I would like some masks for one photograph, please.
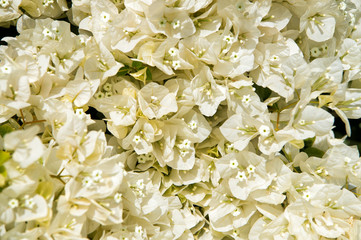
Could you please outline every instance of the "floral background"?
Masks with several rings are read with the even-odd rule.
[[[149,0],[0,0],[0,152],[0,239],[99,239],[103,240],[134,239],[361,239],[361,161],[360,157],[361,75],[361,2],[357,0]]]

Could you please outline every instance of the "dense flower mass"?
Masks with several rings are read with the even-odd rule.
[[[0,239],[80,240],[153,239],[241,240],[294,239],[360,239],[361,233],[361,160],[357,147],[345,144],[345,138],[337,139],[333,132],[335,116],[344,122],[347,135],[351,135],[350,119],[361,119],[361,1],[356,0],[58,0],[0,0],[0,27],[16,26],[19,35],[1,39],[7,44],[0,47]]]

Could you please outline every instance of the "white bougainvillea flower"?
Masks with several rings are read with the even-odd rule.
[[[191,35],[195,32],[195,28],[193,23],[187,13],[178,8],[169,8],[163,3],[159,1],[155,1],[149,6],[145,12],[145,16],[148,22],[151,29],[154,33],[160,33],[164,34],[169,37],[179,38],[183,38],[187,37]]]
[[[329,113],[323,109],[308,105],[303,110],[299,110],[299,114],[297,114],[297,118],[295,118],[292,125],[295,130],[294,135],[295,139],[304,139],[309,138],[315,136],[320,136],[328,134],[332,128],[334,120],[334,117]]]
[[[271,133],[271,128],[268,124],[264,124],[256,119],[255,119],[250,116],[243,114],[234,114],[225,121],[220,128],[221,133],[227,140],[234,144],[234,148],[240,151],[247,147],[249,141],[256,137],[256,136],[261,135],[261,137],[268,137]]]
[[[18,130],[5,135],[4,140],[4,146],[6,150],[14,151],[12,155],[12,159],[19,164],[20,168],[25,168],[29,166],[40,159],[44,152],[45,147],[43,145],[41,139],[37,135],[40,129],[36,126],[32,126],[24,130]]]
[[[235,197],[239,199],[244,200],[254,191],[258,190],[265,189],[269,186],[272,181],[272,178],[277,174],[274,172],[270,172],[266,171],[265,159],[247,151],[243,151],[238,153],[231,153],[225,156],[219,160],[216,164],[216,168],[219,172],[223,179],[227,179],[227,183],[231,193]],[[230,167],[231,163],[233,166],[237,165],[237,167]],[[234,163],[236,159],[237,163]]]
[[[139,92],[138,96],[138,100],[139,106],[145,116],[149,119],[157,118],[158,119],[167,114],[172,112],[176,112],[178,108],[175,96],[176,93],[171,92],[165,87],[154,82],[152,82],[143,87]]]
[[[361,234],[361,158],[356,146],[348,146],[344,138],[338,139],[338,130],[334,128],[334,112],[345,123],[348,136],[354,128],[348,119],[361,118],[361,62],[361,2],[354,0],[261,1],[241,0],[166,0],[73,0],[0,0],[0,27],[18,30],[17,36],[6,36],[0,52],[0,239],[97,239],[102,240],[129,239],[233,239],[237,240],[290,239],[358,239]]]
[[[146,154],[154,150],[151,143],[157,141],[161,138],[163,133],[162,130],[162,126],[161,122],[154,121],[150,121],[143,118],[139,118],[127,136],[122,140],[122,144],[123,148],[128,149],[131,147],[139,154]]]
[[[323,42],[333,37],[333,35],[335,31],[336,24],[336,20],[333,16],[327,15],[320,13],[322,14],[317,14],[312,16],[308,16],[307,19],[301,19],[303,20],[300,24],[300,28],[306,30],[306,33],[309,38],[314,41],[319,42]]]
[[[203,67],[199,74],[195,76],[192,80],[191,86],[193,90],[193,96],[195,100],[195,103],[199,106],[200,112],[206,116],[212,116],[216,113],[219,103],[226,99],[225,92],[225,87],[220,85],[216,83],[209,68],[207,67]]]

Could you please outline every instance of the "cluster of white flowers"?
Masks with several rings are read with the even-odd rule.
[[[349,119],[361,118],[361,0],[51,0],[0,0],[0,26],[16,25],[19,36],[2,38],[8,44],[0,47],[0,239],[80,240],[153,239],[241,240],[290,239],[360,239],[361,233],[361,160],[357,146],[349,146],[333,134],[335,116],[341,118],[350,137],[351,131]]]

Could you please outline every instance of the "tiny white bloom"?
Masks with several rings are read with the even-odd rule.
[[[44,7],[50,6],[49,5],[54,3],[54,0],[43,0],[42,4],[43,4]]]
[[[24,198],[25,198],[25,203],[24,203],[26,208],[31,209],[34,207],[35,203],[32,197],[31,199],[27,194]]]
[[[135,229],[135,233],[138,235],[142,236],[143,234],[143,230],[142,226],[136,226]]]
[[[238,208],[236,208],[232,213],[233,216],[239,216],[241,213],[240,209]]]
[[[196,121],[193,120],[189,122],[188,126],[193,130],[197,129],[198,126]]]
[[[139,135],[135,135],[133,138],[133,142],[136,144],[137,144],[141,141],[141,137]]]
[[[43,32],[42,32],[44,36],[44,37],[53,38],[54,38],[54,35],[52,31],[47,28],[44,28]]]
[[[10,4],[8,0],[1,0],[0,2],[0,6],[4,8],[8,7]]]
[[[94,170],[92,173],[92,177],[95,182],[98,182],[102,180],[102,170]]]
[[[254,173],[255,171],[255,165],[254,167],[251,163],[247,168],[247,172],[250,174]]]
[[[87,176],[88,177],[86,177],[82,180],[82,184],[84,187],[88,187],[92,186],[93,182],[93,179],[92,178]]]
[[[338,6],[338,8],[342,11],[346,10],[347,6],[345,2],[343,1],[341,1]]]
[[[101,20],[105,22],[109,22],[110,20],[110,14],[105,12],[102,12],[100,15]]]
[[[16,199],[11,199],[8,203],[8,204],[11,208],[15,208],[19,206],[19,201]]]
[[[180,27],[180,21],[178,20],[174,20],[171,25],[172,25],[173,29],[176,29]]]
[[[5,65],[1,67],[1,72],[8,74],[10,74],[12,69],[10,65]]]
[[[247,179],[246,174],[242,171],[243,172],[239,171],[238,172],[236,178],[240,180],[241,181],[243,181]]]
[[[177,55],[179,51],[179,50],[173,47],[168,50],[169,55],[173,56],[173,57]]]
[[[238,166],[239,165],[237,160],[235,159],[233,160],[231,160],[229,166],[231,167],[229,168],[236,169]]]
[[[180,61],[176,60],[174,61],[172,61],[172,66],[176,71],[180,66]]]
[[[159,99],[155,96],[152,96],[150,97],[152,102],[155,102]]]
[[[191,141],[187,139],[184,139],[181,144],[182,147],[180,148],[185,149],[189,150],[191,147]]]
[[[310,195],[309,191],[305,191],[303,194],[303,198],[308,201],[310,200]]]
[[[264,137],[265,137],[269,136],[270,132],[270,128],[268,126],[264,125],[262,125],[261,127],[260,125],[259,131],[260,135]]]
[[[242,102],[246,108],[247,107],[250,105],[251,99],[250,94],[246,95],[243,95],[242,100]]]
[[[306,125],[306,121],[302,119],[301,120],[300,119],[298,123],[300,123],[298,124],[302,126]]]
[[[228,44],[232,44],[234,40],[234,37],[230,35],[227,35],[223,37],[223,41],[224,41]]]
[[[278,63],[280,59],[279,56],[275,55],[274,55],[270,57],[270,62],[273,63]]]
[[[116,193],[114,196],[114,200],[116,203],[120,203],[122,199],[122,194],[120,193]]]
[[[144,184],[144,180],[143,179],[139,179],[136,183],[137,188],[140,189],[144,189],[145,185]]]
[[[180,155],[181,157],[185,157],[189,152],[188,150],[183,149],[181,150],[180,151]]]
[[[84,110],[80,108],[81,109],[76,109],[75,114],[81,117],[83,117],[85,115]]]
[[[240,57],[238,53],[234,52],[233,51],[230,57],[230,61],[234,63],[237,62],[238,62],[239,58]]]
[[[228,143],[230,144],[226,144],[226,151],[227,153],[230,152],[234,151],[234,144],[232,143]]]

